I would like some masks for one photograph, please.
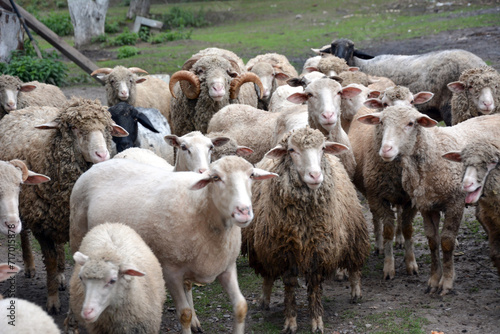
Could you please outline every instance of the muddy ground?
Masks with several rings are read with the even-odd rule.
[[[356,304],[350,304],[348,282],[329,281],[324,285],[325,333],[374,333],[384,326],[384,322],[393,318],[397,328],[388,332],[407,333],[405,326],[413,319],[422,319],[424,332],[429,334],[433,330],[442,331],[447,334],[464,333],[500,333],[500,279],[489,258],[489,249],[485,233],[475,220],[474,209],[468,208],[458,238],[459,244],[455,253],[456,277],[453,294],[442,297],[425,294],[430,271],[430,257],[420,218],[415,221],[415,249],[419,272],[419,276],[408,276],[405,270],[402,251],[396,251],[396,277],[390,281],[382,280],[383,257],[372,254],[368,257],[362,280],[364,300]],[[500,71],[500,26],[484,28],[458,30],[410,40],[400,41],[365,42],[362,46],[363,50],[374,55],[382,53],[405,54],[422,53],[441,49],[460,48],[468,50],[489,61],[491,65]],[[255,324],[271,323],[281,328],[283,321],[283,293],[281,284],[276,284],[271,301],[271,310],[264,312],[257,310],[256,303],[261,288],[245,292],[249,305],[246,332],[251,333],[249,329]],[[16,295],[43,306],[46,301],[46,282],[41,256],[36,253],[37,277],[28,280],[22,273],[16,277],[17,288]],[[309,324],[305,286],[303,280],[298,291],[298,310],[299,332],[307,332]],[[99,98],[106,104],[103,87],[95,86],[64,88],[67,95],[79,95],[91,98]],[[224,317],[200,318],[202,324],[218,324],[216,333],[231,333],[232,323],[232,312],[228,309]],[[163,318],[162,333],[175,333],[180,330],[171,301],[165,307]],[[7,244],[5,236],[0,236],[0,263],[7,259]],[[61,292],[63,314],[68,310],[68,290]],[[14,262],[22,265],[21,251],[17,248]],[[56,323],[62,328],[64,314],[55,316]],[[66,277],[70,278],[72,266],[67,262]],[[5,281],[0,287],[0,293],[5,292],[7,287]],[[370,213],[364,208],[370,226]],[[218,305],[207,305],[216,309]],[[403,316],[399,311],[407,312]]]

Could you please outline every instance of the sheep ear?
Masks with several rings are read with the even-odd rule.
[[[365,106],[372,109],[380,109],[384,107],[382,101],[377,98],[369,98],[371,99],[367,99],[363,104]]]
[[[53,121],[39,125],[35,126],[35,128],[44,130],[53,129],[58,129],[60,124],[60,123],[54,120],[55,121]]]
[[[280,145],[278,145],[265,154],[265,157],[272,159],[277,159],[282,157],[287,154],[287,149]]]
[[[374,98],[378,98],[380,96],[381,92],[377,90],[373,90],[371,91],[370,91],[368,95],[368,99]]]
[[[465,88],[465,83],[464,83],[460,81],[455,81],[457,82],[452,82],[447,84],[448,89],[453,93],[458,94],[463,93],[466,87]]]
[[[179,137],[175,135],[166,135],[164,138],[164,139],[167,143],[168,144],[173,147],[180,147],[180,144]]]
[[[230,138],[226,137],[217,137],[212,139],[211,138],[212,144],[216,147],[218,147],[223,145],[230,141]]]
[[[295,93],[286,98],[289,101],[297,104],[301,104],[307,101],[309,97],[308,96],[307,94],[303,93]]]
[[[415,105],[424,103],[429,101],[434,95],[433,93],[429,92],[420,92],[414,95],[414,103]]]
[[[204,172],[204,173],[200,175],[204,176],[204,178],[198,181],[193,185],[189,188],[192,190],[197,190],[201,189],[205,187],[210,183],[214,181],[213,180],[211,176],[208,172]]]
[[[442,157],[450,161],[457,162],[462,162],[462,157],[460,152],[458,151],[451,151],[442,155]]]
[[[347,86],[341,90],[341,94],[342,98],[347,99],[353,98],[354,97],[358,95],[362,92],[360,88]]]
[[[278,73],[274,73],[276,74],[274,75],[276,79],[281,80],[288,80],[290,78],[287,74],[280,72],[276,72]]]
[[[138,112],[136,118],[137,116],[137,121],[146,128],[151,131],[155,133],[159,133],[159,131],[155,129],[153,125],[147,116],[140,112]]]
[[[1,263],[0,266],[0,282],[4,281],[6,280],[20,271],[22,269],[18,266],[13,264]]]
[[[131,265],[122,265],[124,264],[120,265],[120,274],[123,275],[136,276],[141,277],[146,275],[147,274],[141,271],[140,271],[133,266]]]
[[[73,258],[75,262],[76,263],[81,266],[82,266],[88,261],[89,257],[82,253],[78,251],[73,254]]]
[[[319,72],[319,69],[316,67],[307,67],[306,70],[307,71],[310,73],[313,72]]]
[[[31,185],[36,184],[38,184],[50,181],[51,180],[50,177],[49,177],[45,175],[36,173],[31,171],[28,171],[28,178],[22,183],[25,184]]]
[[[140,79],[139,77],[136,81],[135,80],[136,84],[142,83],[147,80],[146,78],[142,77]]]
[[[439,123],[426,115],[423,115],[416,120],[418,124],[424,127],[428,128],[436,126]]]
[[[324,152],[326,153],[336,155],[350,149],[347,146],[339,143],[333,142],[327,142],[325,143]]]
[[[357,118],[357,120],[364,124],[371,125],[375,125],[380,124],[380,119],[381,113],[374,113],[372,114],[364,115]]]
[[[300,78],[291,78],[286,81],[289,86],[294,87],[303,87],[304,85],[304,83],[302,79]]]
[[[25,84],[21,85],[21,86],[19,90],[21,92],[30,92],[37,88],[37,86],[36,85],[28,84]]]
[[[111,135],[115,137],[125,137],[129,135],[129,133],[122,127],[116,124],[112,124],[112,128]]]
[[[254,168],[251,177],[254,180],[263,180],[279,176],[278,174],[270,172],[267,171],[259,168]]]
[[[359,71],[359,67],[349,67],[348,70],[350,72],[355,72]]]
[[[245,157],[250,155],[255,152],[252,149],[245,146],[237,146],[236,152],[236,156],[237,155],[241,157]]]

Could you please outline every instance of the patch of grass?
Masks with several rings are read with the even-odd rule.
[[[366,316],[364,316],[362,320],[357,320],[356,323],[360,328],[367,328],[366,325],[370,324],[370,333],[377,334],[387,333],[396,334],[425,334],[424,326],[430,322],[427,319],[416,314],[414,309],[406,308],[395,310],[389,310],[382,313],[373,314]]]
[[[47,16],[39,18],[39,20],[55,33],[60,36],[68,36],[73,35],[74,31],[70,16],[68,12],[51,12]]]
[[[139,38],[138,34],[133,32],[130,32],[128,28],[126,28],[123,32],[114,38],[113,38],[108,41],[108,45],[113,46],[114,46],[135,45],[137,41]]]

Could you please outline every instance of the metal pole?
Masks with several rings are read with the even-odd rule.
[[[9,0],[12,7],[14,11],[20,20],[34,48],[37,54],[38,58],[42,59],[42,56],[40,51],[27,26],[24,20],[20,14],[13,0]]]

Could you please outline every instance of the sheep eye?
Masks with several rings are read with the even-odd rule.
[[[213,150],[214,149],[214,145],[211,145],[209,149],[209,150]]]
[[[388,103],[383,103],[383,106],[386,107],[388,106]]]
[[[110,80],[110,83],[113,84],[115,83],[115,80]]]
[[[181,147],[182,150],[185,151],[187,150],[187,148],[185,144],[182,144]]]
[[[313,97],[315,96],[311,93],[308,93],[307,96],[309,98]]]
[[[117,280],[114,278],[112,279],[110,279],[109,283],[108,281],[108,285],[110,285],[115,284]]]
[[[213,181],[217,182],[222,180],[221,179],[219,176],[215,175],[213,176],[212,177]]]
[[[409,122],[408,125],[410,127],[412,127],[414,124],[414,122]]]
[[[289,151],[287,152],[293,153],[291,152],[295,152],[295,150],[293,148],[291,148],[287,150]]]
[[[202,69],[198,69],[196,72],[198,75],[203,74],[204,70]]]
[[[414,104],[414,100],[413,100],[409,103],[413,105]]]

